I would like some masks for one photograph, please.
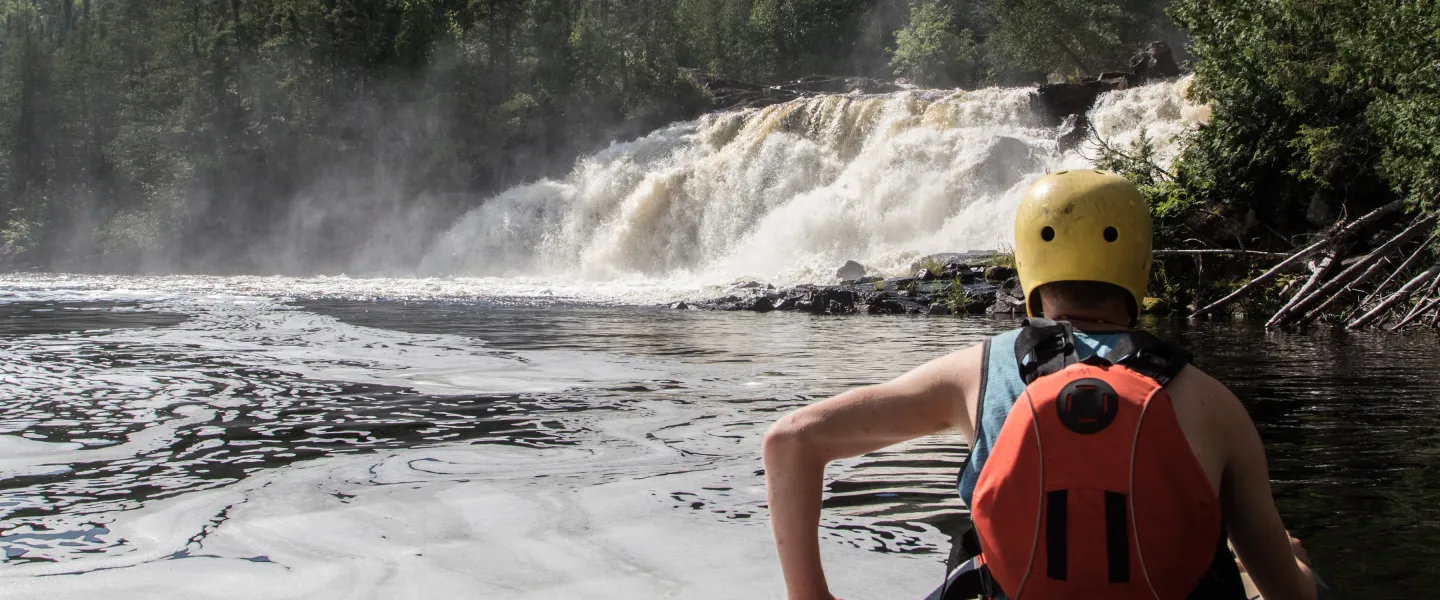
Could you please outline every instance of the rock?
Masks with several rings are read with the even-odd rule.
[[[1072,115],[1083,115],[1092,107],[1097,97],[1102,93],[1117,89],[1098,80],[1073,83],[1047,84],[1039,86],[1035,93],[1039,106],[1040,112],[1046,116],[1052,126],[1061,125],[1065,117]]]
[[[749,310],[762,313],[771,311],[775,309],[775,303],[769,296],[763,296],[756,298],[749,308]]]
[[[936,277],[936,273],[933,273],[929,268],[921,268],[914,278],[920,281],[933,281]]]
[[[916,281],[914,277],[899,277],[899,278],[886,279],[886,288],[889,290],[902,290],[912,285]]]
[[[994,136],[982,151],[980,159],[964,170],[961,177],[966,181],[983,186],[995,191],[1007,190],[1023,179],[1026,175],[1042,170],[1042,161],[1046,158],[1029,144],[1017,138],[1006,136]]]
[[[973,283],[983,275],[983,269],[979,267],[974,267],[966,265],[948,264],[939,274],[936,279],[947,282],[952,282],[958,279],[963,283]]]
[[[682,301],[678,301],[669,305],[669,308],[673,310],[686,310],[690,308],[686,302]]]
[[[1057,137],[1057,142],[1059,149],[1062,153],[1081,146],[1087,139],[1090,129],[1088,118],[1083,114],[1072,114],[1063,118]]]
[[[927,307],[925,314],[933,316],[948,315],[952,314],[952,312],[944,303],[935,303]]]
[[[722,293],[727,295],[738,294],[753,294],[758,293],[763,289],[773,289],[773,286],[769,286],[756,281],[749,281],[731,285]]]
[[[1122,90],[1144,84],[1152,80],[1178,76],[1180,72],[1169,46],[1163,42],[1152,42],[1146,49],[1130,60],[1128,72],[1103,72],[1096,76],[1083,78],[1077,82],[1051,83],[1040,86],[1032,97],[1034,106],[1049,119],[1051,124],[1061,127],[1058,140],[1062,152],[1079,145],[1089,133],[1089,124],[1084,115],[1092,108],[1097,97],[1105,92]]]
[[[971,251],[960,253],[940,253],[923,256],[911,264],[909,272],[914,273],[923,268],[934,266],[942,268],[947,265],[968,265],[983,264],[993,256],[993,251]]]
[[[794,309],[815,314],[853,314],[859,297],[855,292],[834,287],[827,287],[823,288],[813,288],[804,290],[794,304]]]
[[[866,304],[866,312],[867,314],[884,315],[905,314],[905,308],[898,300],[888,297],[880,297]]]
[[[866,276],[866,268],[859,263],[852,260],[849,260],[838,270],[836,276],[843,280],[854,280]]]
[[[1016,276],[1016,270],[1006,266],[996,265],[988,268],[985,272],[984,278],[988,281],[1004,281]]]
[[[905,309],[905,314],[924,314],[928,308],[926,304],[923,304],[909,300],[901,299],[895,301]]]
[[[886,280],[882,277],[876,276],[867,276],[854,280],[852,283],[856,285],[860,285],[871,284]]]
[[[1004,282],[996,293],[993,302],[985,311],[989,314],[1022,315],[1026,313],[1025,306],[1025,300],[1018,279],[1011,277]]]
[[[1175,77],[1181,73],[1175,61],[1172,50],[1164,41],[1151,42],[1144,50],[1131,59],[1129,63],[1130,73],[1148,80]]]

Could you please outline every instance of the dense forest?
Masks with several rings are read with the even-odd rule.
[[[710,99],[695,73],[770,84],[816,74],[902,77],[927,86],[1027,85],[1054,75],[1076,77],[1122,63],[1144,40],[1175,33],[1155,2],[831,0],[43,0],[3,0],[0,54],[0,260],[21,268],[329,272],[362,266],[379,271],[408,268],[429,241],[410,237],[435,228],[504,186],[565,170],[580,153],[707,111]],[[365,255],[366,240],[383,239],[384,254]]]
[[[405,271],[429,244],[414,233],[434,230],[505,186],[567,170],[578,155],[710,109],[712,98],[699,79],[708,76],[771,84],[817,74],[901,78],[923,86],[974,88],[1070,81],[1119,67],[1148,40],[1167,40],[1196,75],[1191,94],[1213,108],[1213,121],[1193,134],[1181,159],[1167,170],[1149,164],[1146,147],[1116,149],[1101,161],[1141,182],[1153,199],[1162,244],[1288,250],[1344,218],[1399,199],[1412,211],[1429,208],[1440,186],[1440,35],[1440,13],[1429,2],[1327,0],[385,0],[0,0],[0,265],[61,270],[176,270],[294,272]]]

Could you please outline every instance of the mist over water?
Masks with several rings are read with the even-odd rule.
[[[807,98],[765,108],[710,114],[607,149],[580,161],[567,177],[515,187],[474,208],[437,241],[420,264],[420,274],[588,281],[647,280],[661,287],[719,285],[747,278],[779,283],[828,282],[844,260],[856,260],[883,273],[898,273],[916,257],[935,252],[998,249],[1010,244],[1013,213],[1027,184],[1049,171],[1090,166],[1098,144],[1093,139],[1068,152],[1059,152],[1057,127],[1046,126],[1029,88],[991,88],[971,91],[909,91],[887,95],[836,95]],[[1120,149],[1145,137],[1166,167],[1180,149],[1179,136],[1208,115],[1184,98],[1189,78],[1106,94],[1088,115],[1098,136]]]

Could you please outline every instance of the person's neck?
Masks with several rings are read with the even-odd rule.
[[[1131,328],[1126,322],[1099,317],[1091,316],[1072,316],[1061,314],[1053,317],[1053,320],[1060,321],[1068,321],[1075,329],[1084,330],[1094,330],[1098,331],[1111,330],[1127,330]]]

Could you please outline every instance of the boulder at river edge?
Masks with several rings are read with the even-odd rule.
[[[836,275],[839,279],[846,280],[853,280],[861,278],[866,275],[866,267],[855,261],[849,260],[837,271]]]

